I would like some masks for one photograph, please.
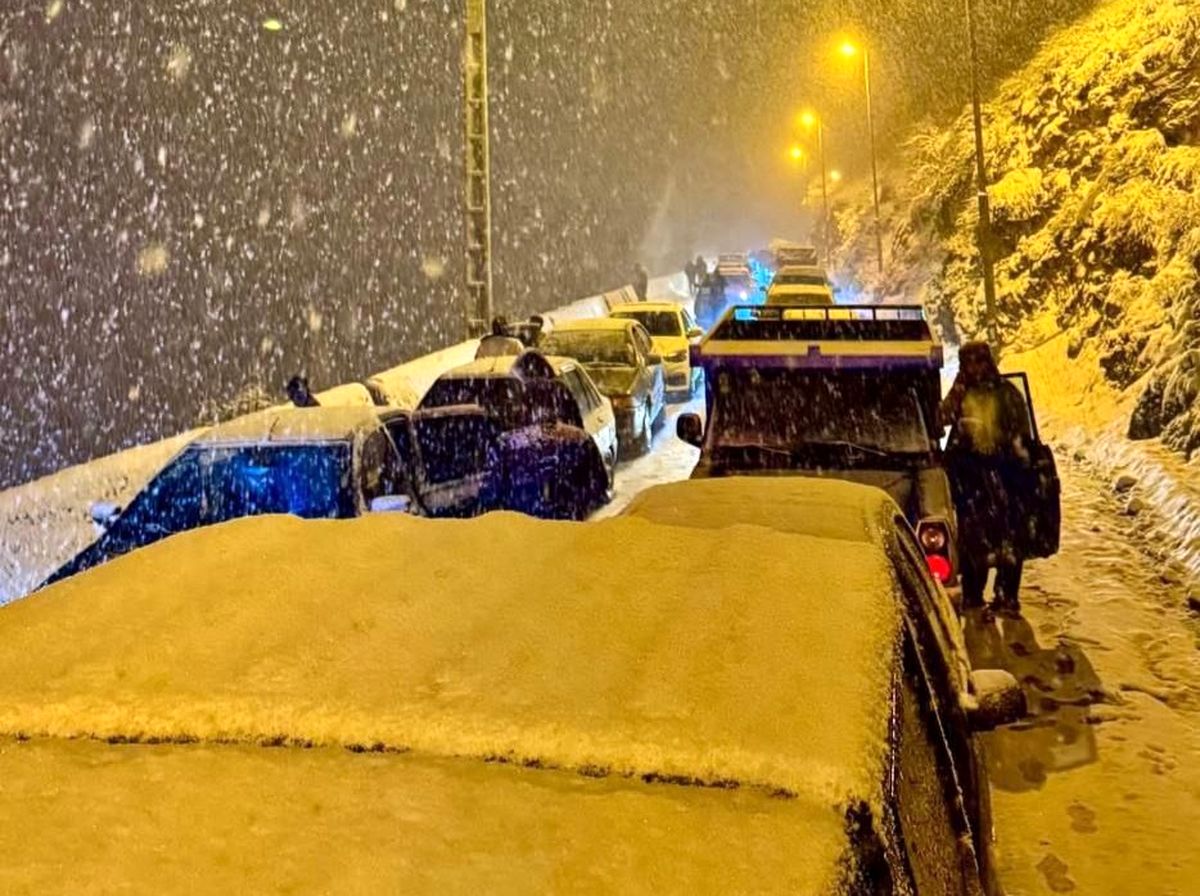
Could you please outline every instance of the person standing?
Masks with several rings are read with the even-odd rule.
[[[960,560],[964,607],[982,606],[990,568],[996,569],[993,608],[1017,612],[1026,548],[1022,534],[1027,528],[1027,505],[1032,429],[1027,407],[1021,392],[1001,374],[988,344],[971,341],[960,348],[960,372],[941,408],[941,422],[950,429],[945,459],[958,515]]]
[[[307,378],[303,375],[297,374],[290,379],[286,386],[286,392],[289,399],[295,407],[302,408],[320,407],[320,403],[311,392]]]
[[[642,263],[637,263],[634,268],[633,280],[632,284],[639,303],[647,301],[649,285],[649,278],[648,273]]]
[[[476,359],[518,356],[525,352],[525,345],[517,338],[511,335],[507,319],[502,316],[498,316],[492,320],[492,333],[482,339],[476,353]]]

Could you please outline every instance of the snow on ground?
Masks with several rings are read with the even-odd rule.
[[[1105,387],[1086,358],[1068,360],[1066,338],[1059,335],[1024,353],[1005,357],[1005,369],[1028,371],[1044,428],[1055,445],[1064,484],[1064,537],[1059,556],[1029,564],[1021,620],[971,617],[965,631],[975,664],[1007,668],[1024,683],[1034,715],[1029,722],[986,736],[1002,875],[1009,896],[1039,896],[1062,893],[1179,896],[1195,893],[1200,874],[1200,851],[1192,834],[1200,824],[1200,624],[1185,603],[1194,566],[1180,549],[1200,505],[1200,476],[1194,468],[1120,436],[1127,399]],[[1129,468],[1144,478],[1123,495],[1113,493],[1113,476]]]

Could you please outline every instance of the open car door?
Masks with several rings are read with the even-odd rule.
[[[1023,499],[1026,506],[1026,556],[1033,558],[1048,558],[1058,553],[1060,547],[1061,527],[1061,484],[1054,455],[1050,447],[1042,441],[1032,401],[1028,377],[1025,373],[1005,374],[1005,378],[1014,385],[1024,398],[1031,427],[1031,441],[1029,446],[1031,465],[1029,478]]]

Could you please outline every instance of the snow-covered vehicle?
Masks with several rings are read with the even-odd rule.
[[[770,249],[774,257],[776,267],[781,268],[792,265],[809,266],[819,264],[819,255],[817,247],[781,240],[771,242]]]
[[[767,305],[773,306],[794,304],[831,305],[835,302],[833,289],[823,268],[815,266],[787,266],[777,272],[767,292]]]
[[[613,310],[610,315],[615,318],[633,320],[641,324],[650,335],[654,352],[663,359],[668,397],[677,400],[690,398],[699,384],[701,371],[691,365],[690,350],[692,343],[703,336],[703,332],[686,308],[675,302],[648,302]]]
[[[1016,720],[1024,714],[1024,696],[1016,679],[1001,670],[972,670],[957,611],[943,587],[931,573],[918,538],[892,498],[881,489],[840,481],[793,477],[784,480],[755,477],[734,477],[661,485],[640,493],[622,514],[664,525],[707,530],[756,525],[776,531],[870,545],[887,558],[895,572],[899,604],[921,641],[924,665],[937,682],[939,699],[949,723],[947,734],[980,866],[993,888],[995,859],[992,849],[992,814],[984,758],[973,732]],[[831,582],[830,599],[840,599],[840,588]]]
[[[666,401],[666,381],[663,357],[655,352],[649,334],[637,321],[610,317],[559,322],[553,333],[543,338],[540,348],[546,355],[571,358],[582,364],[596,387],[611,403],[616,419],[620,452],[625,458],[645,455],[652,447],[653,434],[664,420]]]
[[[570,358],[547,357],[533,350],[520,355],[480,359],[442,374],[422,399],[421,410],[450,406],[473,405],[483,408],[496,422],[500,435],[501,499],[505,508],[541,517],[582,519],[607,501],[614,481],[618,450],[616,419],[610,401],[602,395],[581,364]]]
[[[345,519],[371,512],[420,512],[422,478],[413,456],[401,456],[376,408],[352,407],[276,408],[239,418],[211,429],[192,440],[123,508],[101,503],[92,507],[92,519],[101,532],[99,538],[52,574],[44,584],[49,584],[181,532],[253,515],[288,514],[304,518]],[[457,504],[458,515],[472,515],[479,510],[470,500]],[[390,427],[398,429],[401,423],[394,419]]]
[[[740,307],[732,310],[693,352],[694,362],[706,370],[707,427],[698,415],[681,415],[676,426],[679,437],[703,451],[692,478],[757,475],[835,478],[883,488],[893,497],[919,536],[932,571],[945,585],[957,581],[957,523],[950,485],[943,462],[939,420],[943,350],[920,308],[893,306],[848,306],[840,307]]]
[[[48,734],[5,742],[0,761],[7,799],[0,803],[0,825],[19,830],[0,861],[14,890],[178,892],[203,879],[206,889],[235,893],[272,891],[284,880],[330,892],[782,892],[811,896],[979,894],[978,870],[959,782],[960,708],[938,665],[938,651],[887,558],[873,544],[751,529],[732,569],[727,534],[620,518],[579,528],[495,515],[450,527],[404,517],[371,517],[335,526],[284,518],[249,519],[182,535],[0,613],[0,700],[9,730]],[[977,723],[1000,721],[1002,710],[985,703],[970,711]],[[681,533],[693,539],[694,551],[679,552]]]

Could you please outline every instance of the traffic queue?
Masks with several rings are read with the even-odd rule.
[[[727,793],[764,794],[805,816],[788,834],[754,841],[789,875],[797,855],[811,856],[800,892],[1000,895],[982,733],[1025,717],[1026,693],[1007,671],[972,668],[962,630],[963,613],[981,604],[989,568],[995,568],[998,609],[1016,610],[1022,563],[1059,549],[1059,487],[1053,454],[1041,440],[1025,377],[1000,374],[985,346],[966,345],[956,385],[943,397],[945,350],[920,306],[838,303],[826,273],[806,254],[779,259],[770,284],[754,285],[745,257],[723,256],[713,274],[695,280],[698,323],[684,302],[644,300],[611,306],[606,316],[511,325],[499,318],[470,361],[443,371],[421,397],[389,375],[371,380],[367,405],[328,407],[300,381],[290,384],[291,404],[242,417],[197,435],[125,508],[93,507],[100,537],[50,577],[47,585],[134,552],[120,569],[154,594],[121,616],[123,632],[146,606],[161,625],[160,602],[214,603],[249,626],[265,624],[254,599],[268,589],[302,644],[312,641],[313,606],[359,614],[331,648],[380,667],[366,682],[387,682],[387,693],[328,685],[371,708],[350,750],[447,760],[441,781],[461,773],[474,794],[507,792],[512,780],[467,773],[467,760],[520,765],[533,777],[570,774],[552,792],[582,796],[570,817],[591,819],[614,775],[624,788],[710,789],[729,817],[744,818]],[[237,671],[302,663],[294,647],[268,656],[273,638],[217,627],[198,645],[171,612],[172,652],[234,692],[245,687],[274,712],[295,696]],[[567,528],[535,520],[586,520],[611,498],[621,462],[650,452],[670,402],[690,402],[702,388],[704,413],[679,413],[675,435],[700,453],[690,479],[641,491],[616,519]],[[686,874],[704,840],[677,836],[682,804],[671,809],[670,842],[685,847],[672,873]],[[78,593],[124,592],[125,580],[113,570],[66,586]],[[236,576],[188,576],[186,558],[217,556]],[[101,679],[81,679],[80,705],[104,706]],[[260,518],[282,516],[350,522],[306,530]],[[168,679],[152,651],[139,673],[157,688]],[[461,873],[453,862],[431,857],[425,879]],[[418,518],[478,518],[434,532]],[[310,663],[303,672],[321,687],[332,664]],[[488,848],[506,856],[516,841],[493,832]],[[597,872],[590,860],[562,877],[567,884]],[[263,571],[260,544],[288,562]],[[312,745],[301,713],[288,737]],[[462,837],[478,819],[463,816],[446,833]],[[516,576],[507,550],[517,551],[532,575]],[[501,862],[488,872],[522,875],[521,863]],[[191,689],[169,704],[185,716]],[[305,610],[278,594],[306,593]],[[402,693],[404,711],[378,714]],[[355,559],[336,571],[329,557]]]

